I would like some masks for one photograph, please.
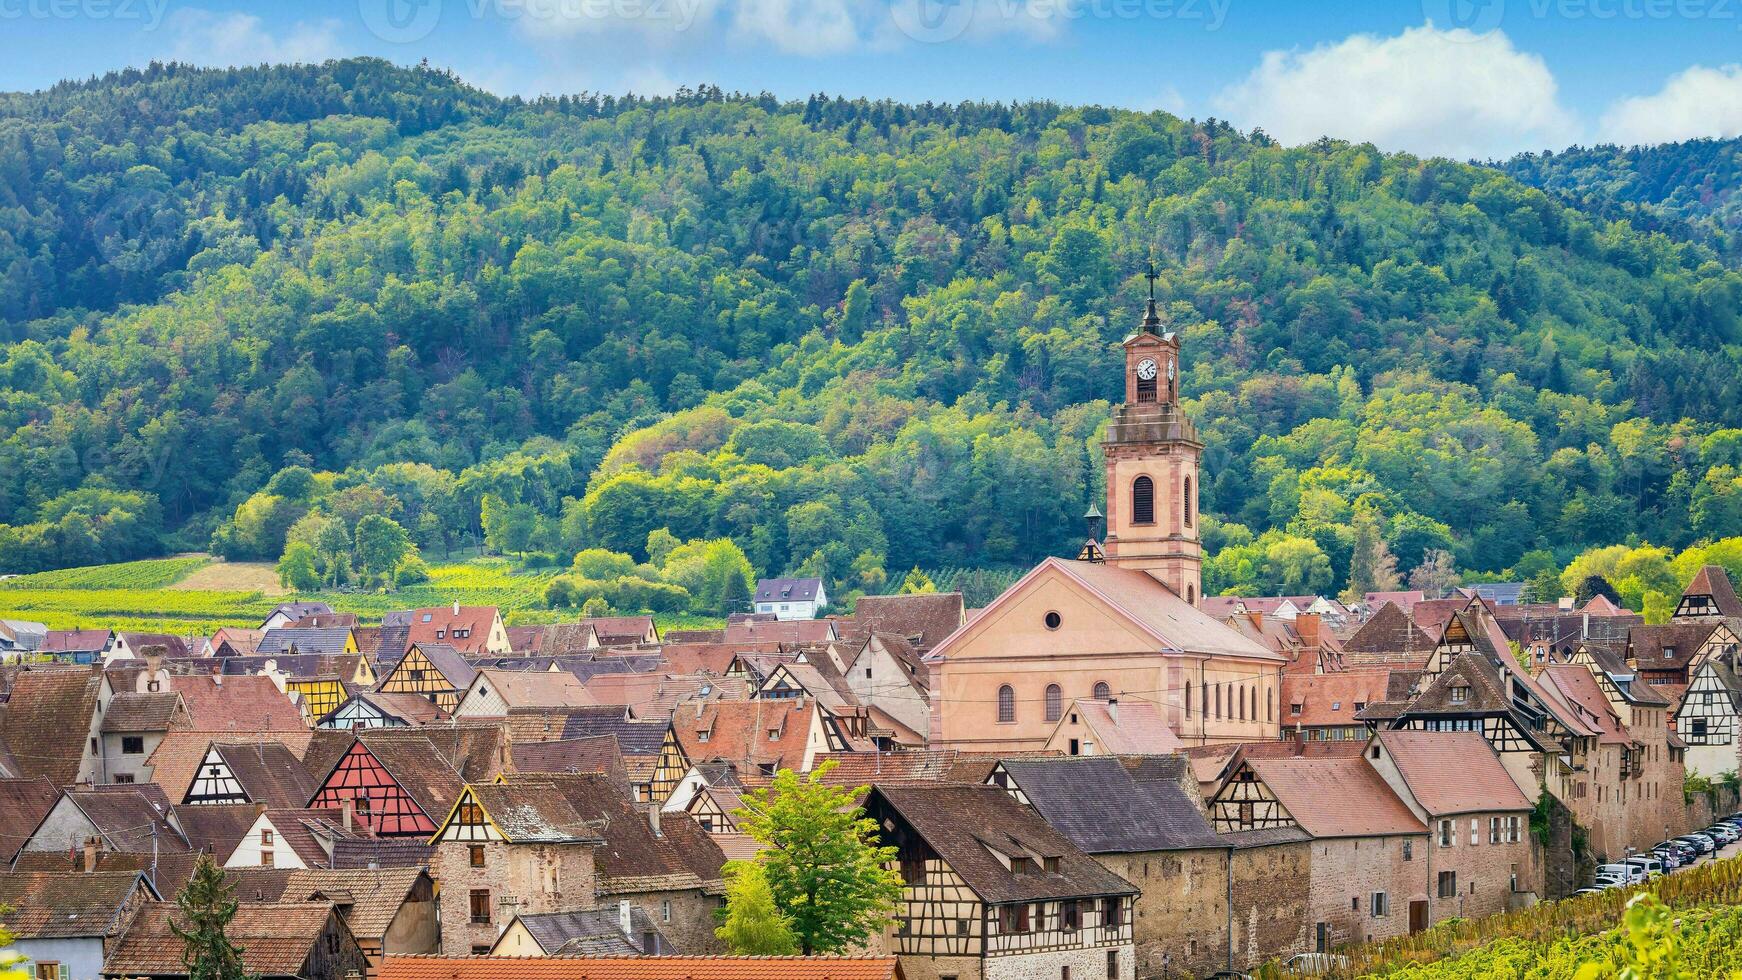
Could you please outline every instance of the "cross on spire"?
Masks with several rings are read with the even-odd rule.
[[[1156,305],[1155,294],[1155,283],[1159,277],[1154,266],[1153,259],[1148,264],[1144,275],[1148,282],[1149,298],[1143,324],[1144,331],[1157,332],[1161,322]]]

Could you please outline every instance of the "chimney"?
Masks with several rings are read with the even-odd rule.
[[[98,839],[94,837],[88,837],[84,843],[83,860],[82,870],[87,873],[96,871],[98,851]]]
[[[254,812],[256,819],[264,815],[267,809],[267,804],[263,801],[254,802]]]
[[[1295,630],[1303,646],[1312,649],[1317,649],[1320,645],[1320,636],[1321,618],[1319,614],[1313,613],[1300,613],[1294,621]]]
[[[347,797],[341,801],[341,812],[342,826],[347,833],[352,833],[355,810],[355,803],[354,798]]]
[[[620,900],[618,904],[619,924],[620,929],[626,937],[632,934],[631,904],[626,900]]]
[[[655,804],[649,808],[649,824],[653,835],[657,838],[662,838],[663,836],[661,825],[661,805]]]
[[[1256,629],[1262,629],[1263,623],[1263,612],[1254,610],[1248,610],[1246,614],[1252,626]]]
[[[460,614],[461,607],[459,601],[457,598],[453,604],[453,615],[457,618]]]
[[[1583,640],[1589,638],[1589,623],[1590,615],[1587,610],[1582,617],[1580,638]]]
[[[1110,719],[1114,724],[1118,724],[1118,707],[1119,701],[1115,698],[1110,698],[1107,702],[1107,708]]]

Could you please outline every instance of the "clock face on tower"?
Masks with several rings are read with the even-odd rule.
[[[1157,375],[1157,363],[1152,359],[1146,358],[1139,363],[1136,370],[1137,376],[1144,381],[1150,381],[1155,379]]]

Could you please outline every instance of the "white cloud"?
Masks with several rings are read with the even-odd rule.
[[[1136,106],[1141,110],[1146,111],[1160,110],[1182,118],[1187,115],[1188,107],[1187,101],[1178,88],[1172,85],[1166,85],[1149,100]]]
[[[1657,93],[1617,100],[1603,116],[1600,138],[1625,145],[1663,143],[1702,137],[1730,138],[1742,135],[1742,65],[1732,64],[1718,68],[1695,65],[1672,77]]]
[[[863,5],[849,0],[738,0],[732,22],[732,32],[736,37],[754,42],[766,42],[782,52],[810,56],[826,55],[855,49],[861,45],[861,33],[858,20],[864,17]]]
[[[210,66],[233,66],[266,63],[304,63],[319,62],[342,55],[338,38],[340,22],[332,18],[313,23],[299,21],[283,33],[269,32],[259,17],[239,12],[217,12],[196,8],[184,8],[173,12],[167,23],[174,39],[172,56],[175,60]]]
[[[1560,105],[1555,78],[1539,56],[1517,50],[1501,31],[1476,34],[1463,29],[1441,30],[1428,23],[1391,38],[1360,34],[1306,51],[1271,51],[1245,80],[1223,91],[1215,100],[1217,109],[1243,126],[1258,126],[1288,145],[1309,142],[1323,136],[1372,142],[1384,149],[1457,158],[1503,156],[1525,149],[1562,146],[1576,139],[1577,127],[1571,114]]]

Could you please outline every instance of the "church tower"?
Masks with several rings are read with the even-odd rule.
[[[1104,552],[1107,563],[1145,571],[1195,606],[1201,597],[1201,548],[1198,529],[1197,499],[1202,445],[1192,422],[1182,412],[1179,403],[1179,337],[1163,328],[1154,297],[1154,269],[1150,269],[1150,299],[1140,328],[1123,342],[1125,357],[1125,402],[1116,408],[1104,442],[1107,494]]]

